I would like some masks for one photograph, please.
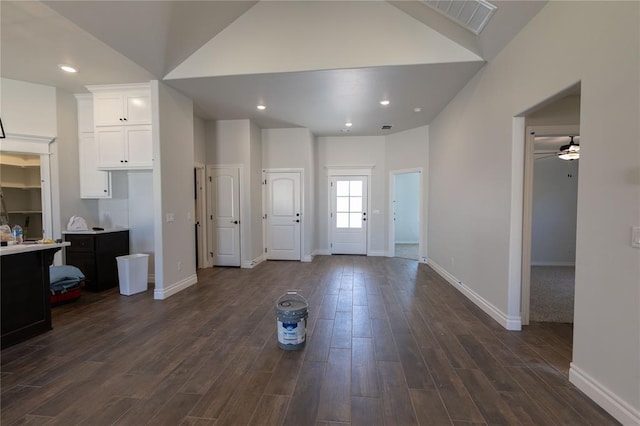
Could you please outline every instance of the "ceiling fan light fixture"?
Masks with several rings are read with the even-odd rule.
[[[563,160],[574,160],[579,159],[580,155],[579,152],[578,152],[565,151],[558,154],[558,158],[562,159]]]
[[[261,104],[259,104],[258,106],[257,104],[257,109],[260,110],[265,110],[266,108],[266,106]]]
[[[381,99],[380,104],[384,106],[388,106],[390,103],[390,101],[388,100],[382,100]]]
[[[558,157],[563,160],[572,160],[579,159],[580,153],[580,145],[574,142],[574,136],[570,136],[571,139],[569,144],[560,147],[560,152],[558,153]]]

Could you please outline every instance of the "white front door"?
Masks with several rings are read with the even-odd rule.
[[[367,197],[367,176],[333,176],[330,181],[331,187],[331,254],[367,254],[367,208],[368,204]]]
[[[301,199],[301,174],[297,172],[267,172],[266,177],[267,182],[266,207],[266,258],[273,260],[301,260],[301,228],[302,222]]]
[[[210,255],[213,259],[213,264],[219,266],[240,266],[240,246],[239,181],[239,170],[235,168],[211,168],[209,175],[209,192],[211,203],[210,213],[211,233],[211,248]]]

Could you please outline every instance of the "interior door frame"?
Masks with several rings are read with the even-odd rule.
[[[371,224],[373,215],[371,208],[372,179],[371,178],[374,165],[366,166],[326,166],[327,172],[328,207],[327,216],[327,240],[331,246],[333,229],[331,216],[332,210],[332,202],[331,179],[337,176],[367,176],[367,202],[366,211],[370,213],[368,216],[368,221],[366,235],[366,255],[369,256],[370,250],[370,242]],[[332,248],[330,245],[329,250],[329,255],[332,255]]]
[[[528,325],[530,321],[531,260],[533,204],[534,160],[535,160],[534,149],[535,136],[557,136],[580,135],[580,125],[555,125],[553,126],[527,126],[524,145],[524,162],[522,228],[522,237],[521,286],[520,295],[521,303],[520,308],[522,325]]]
[[[269,173],[300,173],[300,215],[301,219],[300,240],[300,261],[302,262],[305,257],[304,253],[306,228],[307,228],[307,220],[305,217],[305,183],[304,168],[269,168],[262,170],[262,180],[263,184],[262,199],[262,207],[263,233],[262,237],[264,244],[264,250],[267,250],[267,228],[266,224],[267,204],[267,189],[266,180]],[[263,253],[265,260],[269,260],[268,259],[267,253]]]
[[[199,207],[200,224],[198,228],[198,265],[202,268],[207,268],[213,266],[212,260],[209,258],[208,254],[207,219],[207,208],[208,204],[207,189],[207,176],[205,163],[196,163],[194,165],[195,173],[199,176],[200,180],[203,184],[200,188],[195,188],[197,200],[201,200],[196,205],[196,210]],[[194,216],[194,223],[196,218]]]
[[[388,224],[389,222],[388,235],[389,246],[388,253],[388,257],[395,257],[395,229],[394,212],[395,184],[395,179],[397,175],[415,173],[419,173],[420,176],[418,189],[419,223],[419,242],[418,261],[427,257],[423,255],[424,230],[425,228],[424,219],[423,192],[424,192],[424,172],[422,167],[414,168],[393,170],[389,171],[389,203]]]
[[[243,201],[244,188],[243,187],[243,166],[239,164],[215,164],[215,165],[206,165],[206,192],[210,192],[210,187],[212,183],[211,176],[211,171],[217,169],[236,169],[238,172],[238,191],[239,209],[238,213],[239,221],[239,232],[238,241],[240,253],[240,263],[239,267],[242,267],[244,258],[243,254],[244,246],[242,239],[243,239],[245,222],[243,215],[244,208]],[[207,263],[214,267],[213,254],[213,246],[214,242],[212,238],[211,232],[207,232]],[[213,201],[211,197],[207,197],[206,208],[207,209],[206,214],[207,221],[210,221],[213,214]]]
[[[55,239],[56,235],[61,235],[60,216],[60,194],[59,185],[53,185],[52,182],[58,182],[59,178],[57,144],[54,137],[49,137],[26,135],[21,135],[6,133],[0,145],[0,152],[20,154],[38,155],[40,159],[40,170],[43,238]],[[61,265],[62,255],[60,250],[54,257],[54,265]]]

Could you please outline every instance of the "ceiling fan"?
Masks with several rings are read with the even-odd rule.
[[[570,136],[570,140],[569,144],[562,145],[558,151],[541,151],[533,153],[536,155],[544,155],[540,157],[536,157],[536,159],[540,159],[547,158],[556,157],[563,160],[570,160],[568,161],[579,159],[580,155],[580,144],[573,141],[575,136]]]

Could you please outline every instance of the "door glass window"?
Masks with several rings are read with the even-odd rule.
[[[363,185],[361,181],[336,181],[336,228],[362,228],[363,198]]]

